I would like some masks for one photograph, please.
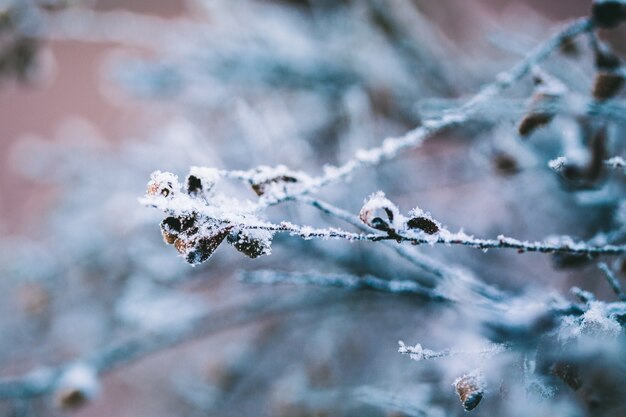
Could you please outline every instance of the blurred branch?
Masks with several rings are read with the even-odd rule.
[[[35,397],[55,392],[65,373],[77,364],[93,369],[99,375],[110,372],[118,368],[141,360],[154,353],[163,351],[186,342],[228,329],[289,313],[297,313],[318,308],[322,305],[338,301],[345,301],[347,296],[339,294],[323,294],[315,297],[309,294],[299,297],[294,297],[278,303],[274,296],[258,300],[247,306],[237,305],[204,315],[181,327],[170,328],[166,331],[140,334],[123,341],[115,343],[98,351],[66,364],[51,368],[42,367],[23,376],[12,378],[0,379],[0,399]]]
[[[428,288],[414,281],[406,280],[384,280],[379,278],[368,276],[361,277],[345,274],[301,273],[295,273],[267,270],[257,270],[253,271],[241,271],[237,274],[242,282],[256,284],[283,284],[310,285],[324,287],[337,287],[352,290],[360,290],[364,289],[393,294],[411,294],[435,301],[452,301],[444,295],[439,293],[437,290]]]
[[[624,294],[618,279],[613,272],[606,263],[603,262],[598,264],[598,268],[601,270],[614,293],[622,301],[626,301],[626,294]]]

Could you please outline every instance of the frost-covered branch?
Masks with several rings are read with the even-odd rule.
[[[389,137],[383,140],[381,146],[365,150],[358,151],[354,158],[337,167],[325,166],[325,172],[321,177],[308,178],[297,186],[286,189],[279,193],[268,193],[261,196],[256,208],[260,209],[312,193],[330,184],[346,180],[358,169],[376,166],[381,163],[395,158],[404,150],[421,146],[424,140],[443,129],[458,125],[470,119],[471,115],[485,103],[492,99],[528,74],[530,70],[560,47],[563,42],[591,30],[593,26],[590,20],[586,18],[582,18],[571,23],[547,40],[528,53],[526,57],[512,68],[497,75],[495,81],[481,88],[478,93],[464,104],[456,108],[446,111],[440,116],[425,120],[422,125],[399,137]],[[221,172],[232,178],[243,180],[250,180],[259,173],[256,169],[251,171]]]
[[[398,353],[409,355],[411,359],[416,361],[437,359],[455,356],[475,356],[490,357],[504,352],[510,349],[505,345],[497,344],[478,350],[472,350],[468,351],[464,350],[446,349],[439,351],[435,351],[423,348],[419,343],[414,346],[408,346],[403,341],[399,341]]]

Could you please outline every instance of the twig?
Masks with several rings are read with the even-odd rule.
[[[552,253],[568,253],[585,255],[618,255],[626,252],[626,245],[613,245],[593,246],[583,242],[576,242],[567,237],[560,238],[561,242],[553,243],[546,241],[540,241],[530,242],[500,235],[495,239],[483,239],[470,236],[462,232],[452,233],[446,230],[442,230],[436,236],[421,237],[422,233],[410,231],[396,232],[392,234],[372,233],[354,233],[335,228],[320,229],[307,226],[301,226],[288,222],[281,222],[280,224],[264,223],[239,225],[242,229],[263,230],[276,233],[284,232],[306,239],[341,239],[351,241],[387,241],[408,242],[414,245],[428,244],[461,245],[483,250],[499,248],[516,249],[519,253],[529,252]]]
[[[399,347],[398,352],[402,354],[410,355],[410,358],[416,361],[435,359],[457,356],[477,355],[487,357],[494,356],[510,349],[505,345],[499,344],[494,344],[488,348],[471,351],[467,351],[451,349],[446,349],[439,351],[435,351],[428,349],[424,349],[419,343],[414,346],[407,346],[403,341],[399,341]]]
[[[502,300],[503,296],[501,292],[495,288],[474,278],[470,273],[461,270],[450,265],[446,265],[430,257],[424,255],[415,250],[415,248],[410,248],[403,245],[398,245],[390,241],[384,241],[383,244],[393,250],[403,258],[424,271],[433,275],[438,278],[450,281],[455,285],[464,284],[470,287],[475,295],[479,295],[493,301]],[[356,216],[349,212],[323,201],[309,197],[300,197],[298,200],[306,203],[316,208],[326,214],[346,222],[363,231],[371,230]]]
[[[183,343],[227,329],[291,312],[300,312],[339,300],[346,300],[346,296],[324,294],[318,297],[308,294],[304,297],[295,297],[279,303],[274,297],[269,297],[246,307],[238,305],[204,315],[183,327],[170,329],[160,332],[141,334],[111,345],[77,360],[54,368],[41,368],[20,377],[0,379],[0,399],[17,398],[30,398],[48,394],[56,390],[58,382],[65,371],[78,362],[93,369],[100,375],[142,359],[154,353],[162,351]]]
[[[281,203],[313,192],[327,185],[344,180],[358,169],[375,166],[398,156],[403,150],[420,146],[427,137],[442,130],[465,122],[483,104],[524,77],[533,67],[543,60],[553,51],[560,48],[564,40],[568,40],[591,30],[593,26],[589,18],[581,18],[571,23],[549,39],[535,48],[521,61],[510,69],[498,74],[493,82],[481,88],[477,94],[464,104],[455,109],[445,112],[440,116],[424,121],[422,125],[399,137],[389,137],[383,140],[381,146],[367,150],[357,152],[356,157],[340,166],[336,167],[326,167],[324,175],[310,179],[304,187],[295,187],[279,196],[269,195],[262,196],[256,208],[260,209]],[[254,171],[238,171],[232,173],[234,178],[241,179],[253,175]]]
[[[617,278],[611,270],[606,263],[602,262],[598,264],[598,267],[602,272],[614,293],[622,301],[626,301],[626,297]]]
[[[267,270],[256,270],[254,271],[240,271],[238,274],[240,280],[246,283],[265,284],[282,284],[284,283],[302,285],[311,285],[325,287],[337,287],[346,289],[357,290],[365,289],[394,294],[413,294],[427,299],[439,301],[452,301],[445,296],[434,289],[428,288],[414,281],[406,280],[385,280],[370,276],[366,276],[360,277],[347,274],[296,273]]]

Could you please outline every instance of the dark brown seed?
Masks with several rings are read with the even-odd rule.
[[[419,229],[423,231],[428,234],[434,234],[439,232],[439,228],[437,224],[433,220],[426,217],[417,217],[407,220],[407,226],[411,229]]]

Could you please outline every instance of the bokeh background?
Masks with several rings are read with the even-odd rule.
[[[66,1],[46,8],[26,2],[7,2],[0,10],[15,8],[14,22],[35,44],[29,64],[19,73],[3,70],[0,90],[0,376],[10,377],[84,357],[130,338],[198,326],[197,334],[104,374],[98,394],[81,407],[67,407],[56,394],[0,402],[0,415],[15,416],[305,416],[449,416],[465,414],[451,386],[453,379],[477,367],[504,368],[473,415],[623,415],[623,403],[604,401],[610,409],[589,409],[589,397],[622,395],[603,388],[575,393],[562,386],[547,400],[519,401],[513,388],[523,372],[521,364],[478,358],[416,363],[397,353],[398,340],[435,349],[474,347],[485,341],[476,323],[457,310],[411,297],[308,287],[251,285],[237,281],[237,270],[333,272],[430,281],[393,252],[373,243],[319,242],[278,236],[271,256],[251,261],[224,244],[207,263],[193,269],[161,241],[158,213],[139,204],[152,170],[168,170],[184,177],[191,165],[238,169],[281,164],[319,174],[323,165],[344,163],[357,149],[377,146],[383,138],[407,131],[432,114],[462,101],[548,36],[561,22],[588,14],[591,1],[417,0],[187,0]],[[530,240],[565,234],[584,239],[622,227],[619,217],[623,176],[608,171],[583,189],[565,181],[547,167],[547,161],[562,154],[568,132],[578,132],[577,119],[562,114],[552,125],[521,141],[515,129],[533,85],[527,78],[472,123],[438,134],[422,147],[324,191],[321,196],[356,214],[367,195],[382,189],[405,212],[418,205],[451,229],[488,237],[504,234]],[[425,255],[462,266],[483,281],[513,293],[563,294],[574,284],[607,298],[614,297],[594,266],[542,255],[452,248],[424,248]],[[573,91],[588,96],[594,65],[588,45],[581,39],[574,54],[557,53],[544,65]],[[308,208],[290,203],[267,212],[269,219],[325,226],[339,223]],[[600,33],[621,57],[626,53],[624,27]],[[620,154],[624,122],[611,125],[611,154]],[[223,186],[225,192],[252,199],[254,194],[234,183]],[[11,45],[6,28],[0,45]]]

